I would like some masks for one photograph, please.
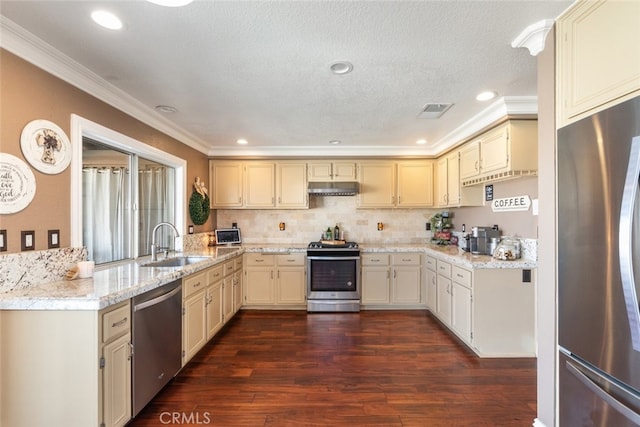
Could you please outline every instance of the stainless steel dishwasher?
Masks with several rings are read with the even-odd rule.
[[[172,282],[133,298],[133,320],[132,329],[133,343],[132,404],[133,416],[137,415],[166,384],[176,375],[181,368],[181,341],[182,283],[180,279]]]

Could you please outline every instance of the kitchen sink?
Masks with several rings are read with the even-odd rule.
[[[140,265],[143,267],[180,267],[192,264],[211,259],[211,257],[201,256],[181,256],[179,257],[166,258],[161,260],[148,262]]]

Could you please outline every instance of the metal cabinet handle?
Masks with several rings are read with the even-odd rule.
[[[116,327],[120,326],[125,323],[126,323],[128,318],[126,317],[125,317],[119,321],[112,324],[112,327]]]

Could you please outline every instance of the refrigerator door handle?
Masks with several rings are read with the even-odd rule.
[[[633,227],[634,209],[637,202],[638,186],[640,175],[640,135],[632,139],[628,166],[621,205],[619,233],[619,258],[621,278],[625,303],[631,334],[632,345],[634,350],[640,352],[640,310],[636,288],[633,267]]]
[[[566,365],[567,370],[579,380],[585,386],[618,412],[637,425],[640,425],[640,414],[639,414],[615,398],[600,387],[586,375],[577,367],[567,360]]]

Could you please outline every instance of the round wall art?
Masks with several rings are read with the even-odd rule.
[[[70,141],[67,136],[61,128],[52,122],[44,120],[35,120],[28,123],[24,128],[21,135],[21,148],[25,158],[33,167],[42,172],[48,174],[57,174],[65,170],[70,163],[72,154]]]
[[[6,153],[0,153],[0,214],[9,214],[21,211],[33,200],[36,190],[36,182],[34,174],[26,163],[17,157]]]

